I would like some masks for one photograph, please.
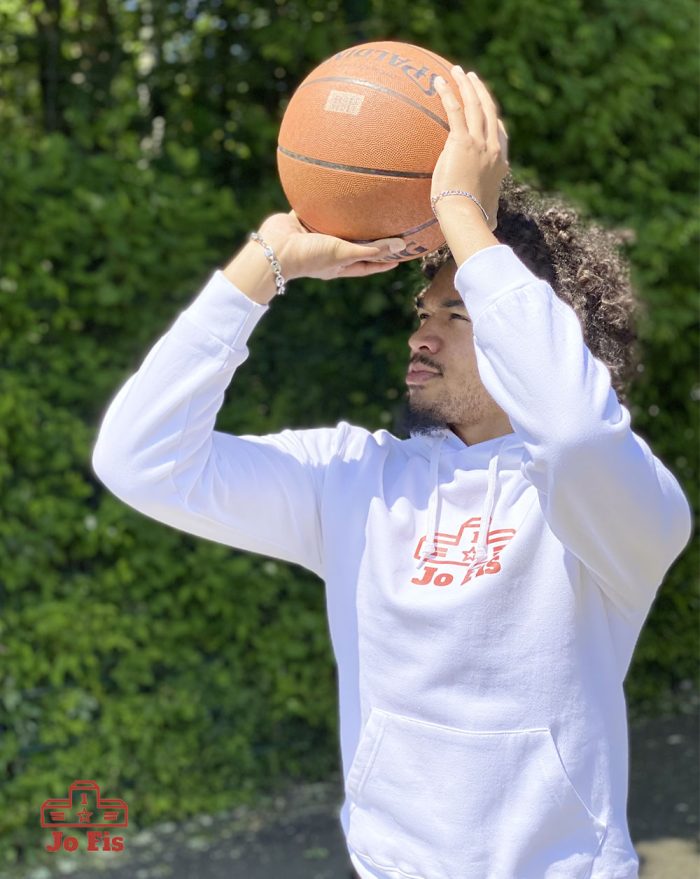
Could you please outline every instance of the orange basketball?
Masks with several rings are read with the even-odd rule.
[[[409,243],[398,259],[406,262],[438,248],[445,240],[430,204],[431,176],[449,132],[449,124],[433,79],[441,74],[459,98],[459,90],[450,73],[452,63],[427,49],[401,42],[381,41],[366,43],[338,52],[313,70],[293,93],[282,120],[278,137],[277,162],[282,187],[300,222],[310,231],[322,232],[361,244],[385,237],[402,237]]]

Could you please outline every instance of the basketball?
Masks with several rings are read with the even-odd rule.
[[[442,75],[459,98],[459,89],[450,72],[452,62],[430,51],[404,42],[383,41],[360,44],[337,53],[314,69],[295,90],[282,117],[278,138],[277,163],[280,183],[301,224],[310,231],[336,236],[359,244],[382,238],[402,237],[408,246],[395,258],[405,262],[437,249],[445,240],[430,204],[431,176],[448,135],[449,124],[439,95],[434,86],[435,76]]]

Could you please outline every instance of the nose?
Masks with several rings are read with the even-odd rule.
[[[439,350],[441,343],[440,337],[425,324],[416,329],[410,336],[408,340],[409,349],[413,353],[417,353],[422,350],[434,353]]]

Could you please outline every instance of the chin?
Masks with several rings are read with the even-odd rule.
[[[444,429],[448,426],[448,417],[438,405],[429,403],[421,405],[416,397],[407,392],[407,397],[404,402],[396,420],[396,432],[407,436],[411,434],[427,434]]]

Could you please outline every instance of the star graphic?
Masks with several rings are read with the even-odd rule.
[[[93,813],[89,811],[84,807],[81,811],[76,814],[79,819],[80,823],[89,823],[90,818]]]

